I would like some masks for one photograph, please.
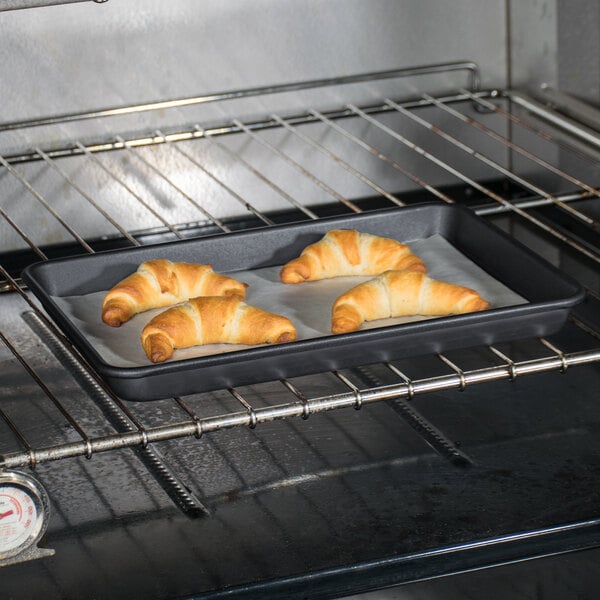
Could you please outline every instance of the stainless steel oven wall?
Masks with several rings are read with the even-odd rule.
[[[558,91],[583,102],[597,111],[600,107],[600,5],[596,0],[573,0],[565,3],[559,0],[507,0],[510,58],[507,77],[507,86],[526,93],[543,103],[555,100],[552,92]],[[568,254],[559,253],[540,237],[535,240],[530,231],[524,233],[515,228],[511,231],[516,238],[525,237],[529,246],[546,258],[569,272],[592,289],[598,289],[598,273],[584,271],[578,261],[573,261]],[[581,162],[576,154],[559,150],[555,163],[567,172],[577,169]],[[591,152],[599,160],[600,154],[590,145],[586,145],[586,152]],[[581,113],[574,115],[564,112],[567,117],[575,116],[580,121],[585,115]],[[518,132],[513,130],[513,140],[518,143]],[[513,156],[514,166],[518,167],[519,157]],[[542,123],[543,127],[548,127],[548,123]]]
[[[458,0],[454,2],[395,0],[289,0],[281,3],[271,0],[203,0],[110,0],[103,4],[89,2],[0,13],[0,76],[3,82],[1,120],[26,118],[44,114],[131,103],[296,80],[301,80],[461,59],[478,60],[485,77],[485,85],[502,85],[505,81],[505,9],[503,0]]]
[[[600,103],[600,4],[595,0],[574,0],[568,3],[555,0],[458,0],[453,2],[398,0],[333,0],[291,1],[195,0],[110,0],[104,3],[84,2],[0,12],[0,121],[11,120],[230,89],[468,58],[478,62],[483,72],[483,85],[537,89],[542,82],[561,88],[593,103]],[[57,2],[16,0],[0,3],[0,9]],[[27,131],[27,139],[34,143],[48,142],[48,131]],[[3,132],[0,146],[3,152],[21,140]]]
[[[510,34],[510,65],[507,85],[539,96],[541,92],[540,86],[544,84],[571,94],[600,108],[600,19],[600,4],[595,0],[574,0],[567,2],[556,0],[530,0],[526,1],[508,0],[507,9],[509,16],[508,22]]]

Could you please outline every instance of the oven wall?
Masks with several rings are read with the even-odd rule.
[[[522,89],[535,96],[541,94],[540,85],[545,84],[568,93],[595,106],[600,107],[600,27],[600,4],[595,0],[573,0],[567,3],[556,0],[530,0],[526,1],[508,0],[507,6],[510,47],[510,63],[508,71],[508,80],[511,87]]]
[[[87,2],[4,12],[0,14],[0,78],[3,82],[1,121],[58,113],[284,82],[464,59],[475,60],[481,65],[485,85],[500,86],[506,82],[506,36],[504,0],[456,0],[448,4],[434,0],[328,0],[248,1],[244,0],[110,0],[103,4]]]
[[[573,0],[568,3],[551,0],[485,0],[457,0],[453,2],[399,0],[290,0],[285,2],[222,0],[111,0],[104,3],[86,2],[0,12],[0,78],[2,82],[0,122],[17,119],[274,83],[453,60],[474,59],[481,67],[484,86],[511,86],[537,92],[542,82],[575,94],[592,103],[600,105],[600,4],[595,0]],[[24,3],[8,2],[8,8]]]

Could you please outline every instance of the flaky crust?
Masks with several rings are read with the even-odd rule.
[[[332,320],[331,329],[333,333],[343,333],[357,330],[363,322],[392,317],[408,316],[412,315],[437,316],[468,313],[487,309],[490,305],[477,292],[469,288],[433,279],[422,273],[411,271],[402,271],[392,270],[384,273],[351,289],[336,299],[332,308]]]
[[[166,310],[155,317],[144,327],[141,336],[141,343],[148,358],[153,362],[162,362],[172,356],[174,349],[206,344],[221,343],[242,344],[249,345],[281,343],[295,341],[297,334],[293,323],[287,318],[247,304],[236,297],[198,297]]]
[[[114,286],[105,296],[102,307],[102,321],[108,325],[116,327],[129,320],[136,314],[150,309],[171,306],[196,296],[236,296],[244,299],[247,285],[229,277],[214,272],[211,266],[184,262],[174,262],[164,259],[142,262],[136,271]]]
[[[281,282],[290,284],[342,276],[362,276],[377,275],[391,269],[409,269],[425,273],[426,268],[422,260],[411,252],[408,246],[392,239],[359,232],[355,230],[329,230],[321,240],[306,247],[299,256],[285,264],[281,270],[280,275]]]

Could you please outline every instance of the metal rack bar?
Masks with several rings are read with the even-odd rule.
[[[198,210],[204,217],[208,219],[220,229],[224,232],[232,231],[217,218],[210,213],[199,203],[168,177],[163,174],[162,171],[141,155],[135,152],[130,144],[124,140],[121,136],[116,136],[117,141],[133,155],[136,159],[140,161],[154,173],[167,183]],[[171,146],[176,148],[180,154],[189,158],[189,155],[180,148],[175,146]],[[162,136],[166,144],[171,145],[171,142],[158,130],[158,135]]]
[[[183,156],[184,156],[213,181],[219,185],[223,189],[242,206],[252,214],[258,217],[265,225],[272,225],[274,224],[272,220],[265,216],[257,209],[243,198],[241,196],[213,174],[196,159],[187,152],[179,147],[177,147],[178,152]],[[223,225],[219,225],[223,230]],[[214,221],[214,217],[210,218]]]
[[[443,130],[439,127],[405,109],[395,102],[389,99],[385,102],[408,118],[424,127],[478,160],[491,167],[511,180],[532,192],[539,195],[556,204],[568,212],[573,216],[590,225],[596,225],[595,220],[572,207],[560,202],[552,195],[535,185],[505,168],[497,162],[482,154]],[[455,110],[453,114],[457,114]]]
[[[243,405],[244,411],[203,418],[116,434],[96,437],[89,440],[89,448],[85,443],[75,442],[34,450],[30,453],[20,452],[9,453],[0,457],[0,468],[14,468],[30,465],[32,458],[36,463],[83,455],[87,452],[101,452],[122,448],[140,446],[145,447],[149,444],[176,438],[188,437],[238,426],[253,427],[265,422],[323,412],[337,409],[360,406],[384,400],[414,397],[426,393],[465,388],[473,385],[551,371],[563,371],[568,368],[600,361],[600,349],[568,353],[521,361],[514,362],[503,354],[499,356],[503,359],[504,364],[439,376],[425,378],[360,390],[354,386],[348,392],[308,399],[304,402],[287,403],[274,406],[253,408],[236,389],[229,392]],[[494,347],[488,347],[492,352],[499,353]]]
[[[314,109],[310,111],[323,122],[348,139],[357,144],[401,173],[410,180],[442,200],[448,203],[452,203],[455,201],[439,190],[427,183],[423,179],[408,171],[396,161],[388,157],[380,151],[360,138],[352,134],[338,124],[333,121],[320,112]]]
[[[537,136],[544,140],[552,143],[576,155],[583,160],[596,163],[600,162],[591,155],[584,153],[574,146],[561,139],[559,139],[522,118],[483,98],[481,94],[474,94],[465,89],[459,90],[467,97],[485,110],[494,112],[528,131],[532,132]],[[490,97],[495,98],[500,96],[499,91],[490,93]]]
[[[586,191],[592,196],[600,197],[600,193],[598,190],[577,178],[562,170],[505,137],[477,120],[467,116],[428,94],[424,94],[423,97],[439,108],[470,126],[475,128],[492,138],[555,174]],[[541,195],[554,202],[558,200],[555,196],[542,191]]]
[[[283,379],[281,381],[285,387],[295,395],[300,401],[302,405],[302,411],[301,418],[305,420],[309,418],[310,414],[310,405],[307,396],[303,393],[291,382],[289,380]]]
[[[523,210],[540,207],[547,206],[551,204],[550,200],[536,197],[529,197],[529,198],[517,200],[511,200],[511,204],[517,208]],[[497,204],[477,208],[473,211],[478,215],[482,216],[506,213],[510,211],[502,205]],[[566,194],[557,194],[556,198],[565,203],[573,202],[587,198],[587,194],[583,193],[568,193]]]
[[[443,161],[389,127],[381,123],[354,105],[348,105],[354,112],[381,129],[417,153],[476,189],[505,207],[508,211],[512,211],[581,253],[596,262],[600,263],[600,255],[537,218],[531,215],[494,192]]]
[[[589,127],[595,131],[600,131],[600,111],[591,104],[576,98],[573,94],[554,88],[546,83],[541,85],[542,94],[546,98],[549,105],[560,112],[571,117]]]
[[[43,392],[46,397],[50,400],[69,424],[77,433],[81,438],[86,450],[85,454],[88,458],[91,457],[91,447],[89,437],[81,425],[77,421],[68,411],[63,404],[43,381],[43,380],[17,350],[7,337],[0,331],[0,339],[28,374],[35,382]]]
[[[234,398],[240,402],[247,412],[249,419],[248,427],[251,429],[255,428],[258,422],[258,418],[255,411],[252,407],[240,393],[234,388],[230,388],[229,391]]]
[[[600,139],[597,133],[573,120],[568,119],[552,110],[540,103],[518,92],[512,91],[506,91],[505,95],[509,98],[516,104],[521,106],[530,112],[568,132],[572,135],[581,139],[597,148],[600,148]]]
[[[8,426],[11,431],[15,436],[19,442],[22,447],[25,448],[30,458],[28,465],[35,466],[36,462],[33,448],[19,429],[4,411],[0,409],[0,415],[2,419]]]
[[[13,229],[27,244],[37,255],[37,256],[43,260],[47,260],[47,256],[39,249],[31,239],[16,223],[4,210],[0,205],[0,214],[5,220]]]
[[[136,246],[140,245],[138,241],[110,215],[87,193],[59,166],[55,160],[51,158],[39,148],[35,147],[35,152],[53,169],[62,176],[64,180],[84,198],[109,222],[115,227],[123,237],[130,241],[132,245]]]
[[[165,132],[166,138],[172,142],[187,141],[204,137],[209,135],[214,137],[239,133],[239,127],[232,122],[228,122],[205,128],[186,128],[182,130]],[[131,147],[140,147],[160,145],[165,143],[163,137],[154,133],[122,136]],[[122,149],[122,145],[116,142],[112,136],[109,140],[105,138],[94,141],[90,141],[85,144],[87,150],[94,153],[109,152]],[[43,150],[52,158],[62,158],[84,154],[77,143],[70,143],[64,146],[55,146]],[[5,159],[11,164],[34,162],[42,159],[35,151],[24,150],[20,152],[5,155]],[[286,120],[296,125],[317,122],[317,118],[310,109],[305,113],[287,116]],[[277,126],[270,118],[245,123],[251,130],[256,131],[271,129]],[[380,103],[360,107],[369,114],[393,112],[390,107]],[[346,108],[331,110],[322,113],[331,119],[339,119],[352,116],[351,111]],[[441,96],[439,99],[447,103],[458,102],[468,100],[469,96],[463,93]],[[422,98],[402,101],[402,105],[408,108],[418,108],[431,104]],[[474,97],[489,97],[494,91],[475,92]]]
[[[362,212],[360,208],[351,201],[345,198],[340,194],[305,168],[299,163],[276,147],[272,144],[263,139],[254,132],[246,125],[237,119],[233,121],[240,131],[245,131],[253,140],[258,142],[306,177],[328,194],[346,206],[351,210],[356,213]]]
[[[139,203],[163,224],[173,234],[180,239],[185,239],[183,235],[177,230],[141,197],[124,181],[116,175],[101,162],[96,155],[80,142],[76,142],[76,146],[88,157],[118,184],[122,187]]]
[[[196,123],[195,128],[204,138],[241,164],[249,171],[295,208],[299,210],[313,220],[318,219],[318,216],[312,211],[300,203],[279,186],[263,175],[259,170],[255,168],[238,153],[230,149],[226,146],[215,139],[213,134],[208,134]]]
[[[414,397],[413,384],[412,380],[408,377],[394,365],[386,362],[386,367],[407,385],[407,398],[394,398],[384,401],[440,455],[456,466],[463,467],[470,466],[473,462],[464,452],[460,451],[452,441],[429,420],[419,413],[411,401]],[[364,367],[360,367],[353,369],[370,388],[381,386],[380,380]]]
[[[473,92],[479,89],[479,66],[471,61],[452,62],[380,71],[333,78],[329,78],[235,90],[149,103],[101,109],[5,123],[0,123],[0,131],[5,131],[92,119],[97,119],[115,116],[133,114],[149,111],[163,110],[242,98],[314,89],[336,85],[344,85],[396,78],[401,78],[459,71],[466,71],[469,78],[469,87]]]
[[[299,131],[298,128],[291,125],[281,117],[275,114],[271,116],[276,122],[308,144],[330,158],[336,163],[340,165],[355,177],[389,200],[397,206],[405,206],[405,203],[392,194],[385,190],[370,178],[359,171],[347,162],[329,150],[324,146],[308,136]]]
[[[16,178],[27,190],[64,228],[84,249],[90,253],[93,253],[93,250],[87,243],[48,203],[40,193],[36,191],[30,183],[8,163],[4,157],[0,155],[0,164],[6,168],[8,172]]]

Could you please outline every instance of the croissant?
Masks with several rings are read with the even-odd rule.
[[[229,277],[214,272],[211,266],[182,262],[174,262],[164,259],[158,259],[141,263],[137,270],[114,286],[105,296],[102,306],[102,319],[107,325],[118,327],[136,314],[150,309],[173,305],[193,297],[204,295],[208,296],[233,295],[244,299],[247,285]]]
[[[433,279],[422,273],[411,271],[395,271],[386,272],[364,283],[358,285],[338,297],[333,304],[331,329],[333,333],[343,333],[357,330],[363,322],[384,318],[414,315],[437,316],[466,313],[485,310],[490,304],[472,289]]]
[[[409,247],[395,240],[352,230],[329,230],[321,240],[304,248],[300,256],[286,263],[281,270],[280,278],[283,283],[297,283],[347,275],[359,276],[378,275],[389,269],[406,269],[425,272],[426,268],[422,260],[411,252]]]
[[[171,357],[175,348],[182,348],[211,343],[227,343],[253,345],[257,344],[290,342],[296,339],[296,329],[290,320],[283,316],[277,315],[247,304],[237,297],[198,297],[168,309],[153,318],[142,330],[141,343],[148,358],[153,362],[162,362]]]

